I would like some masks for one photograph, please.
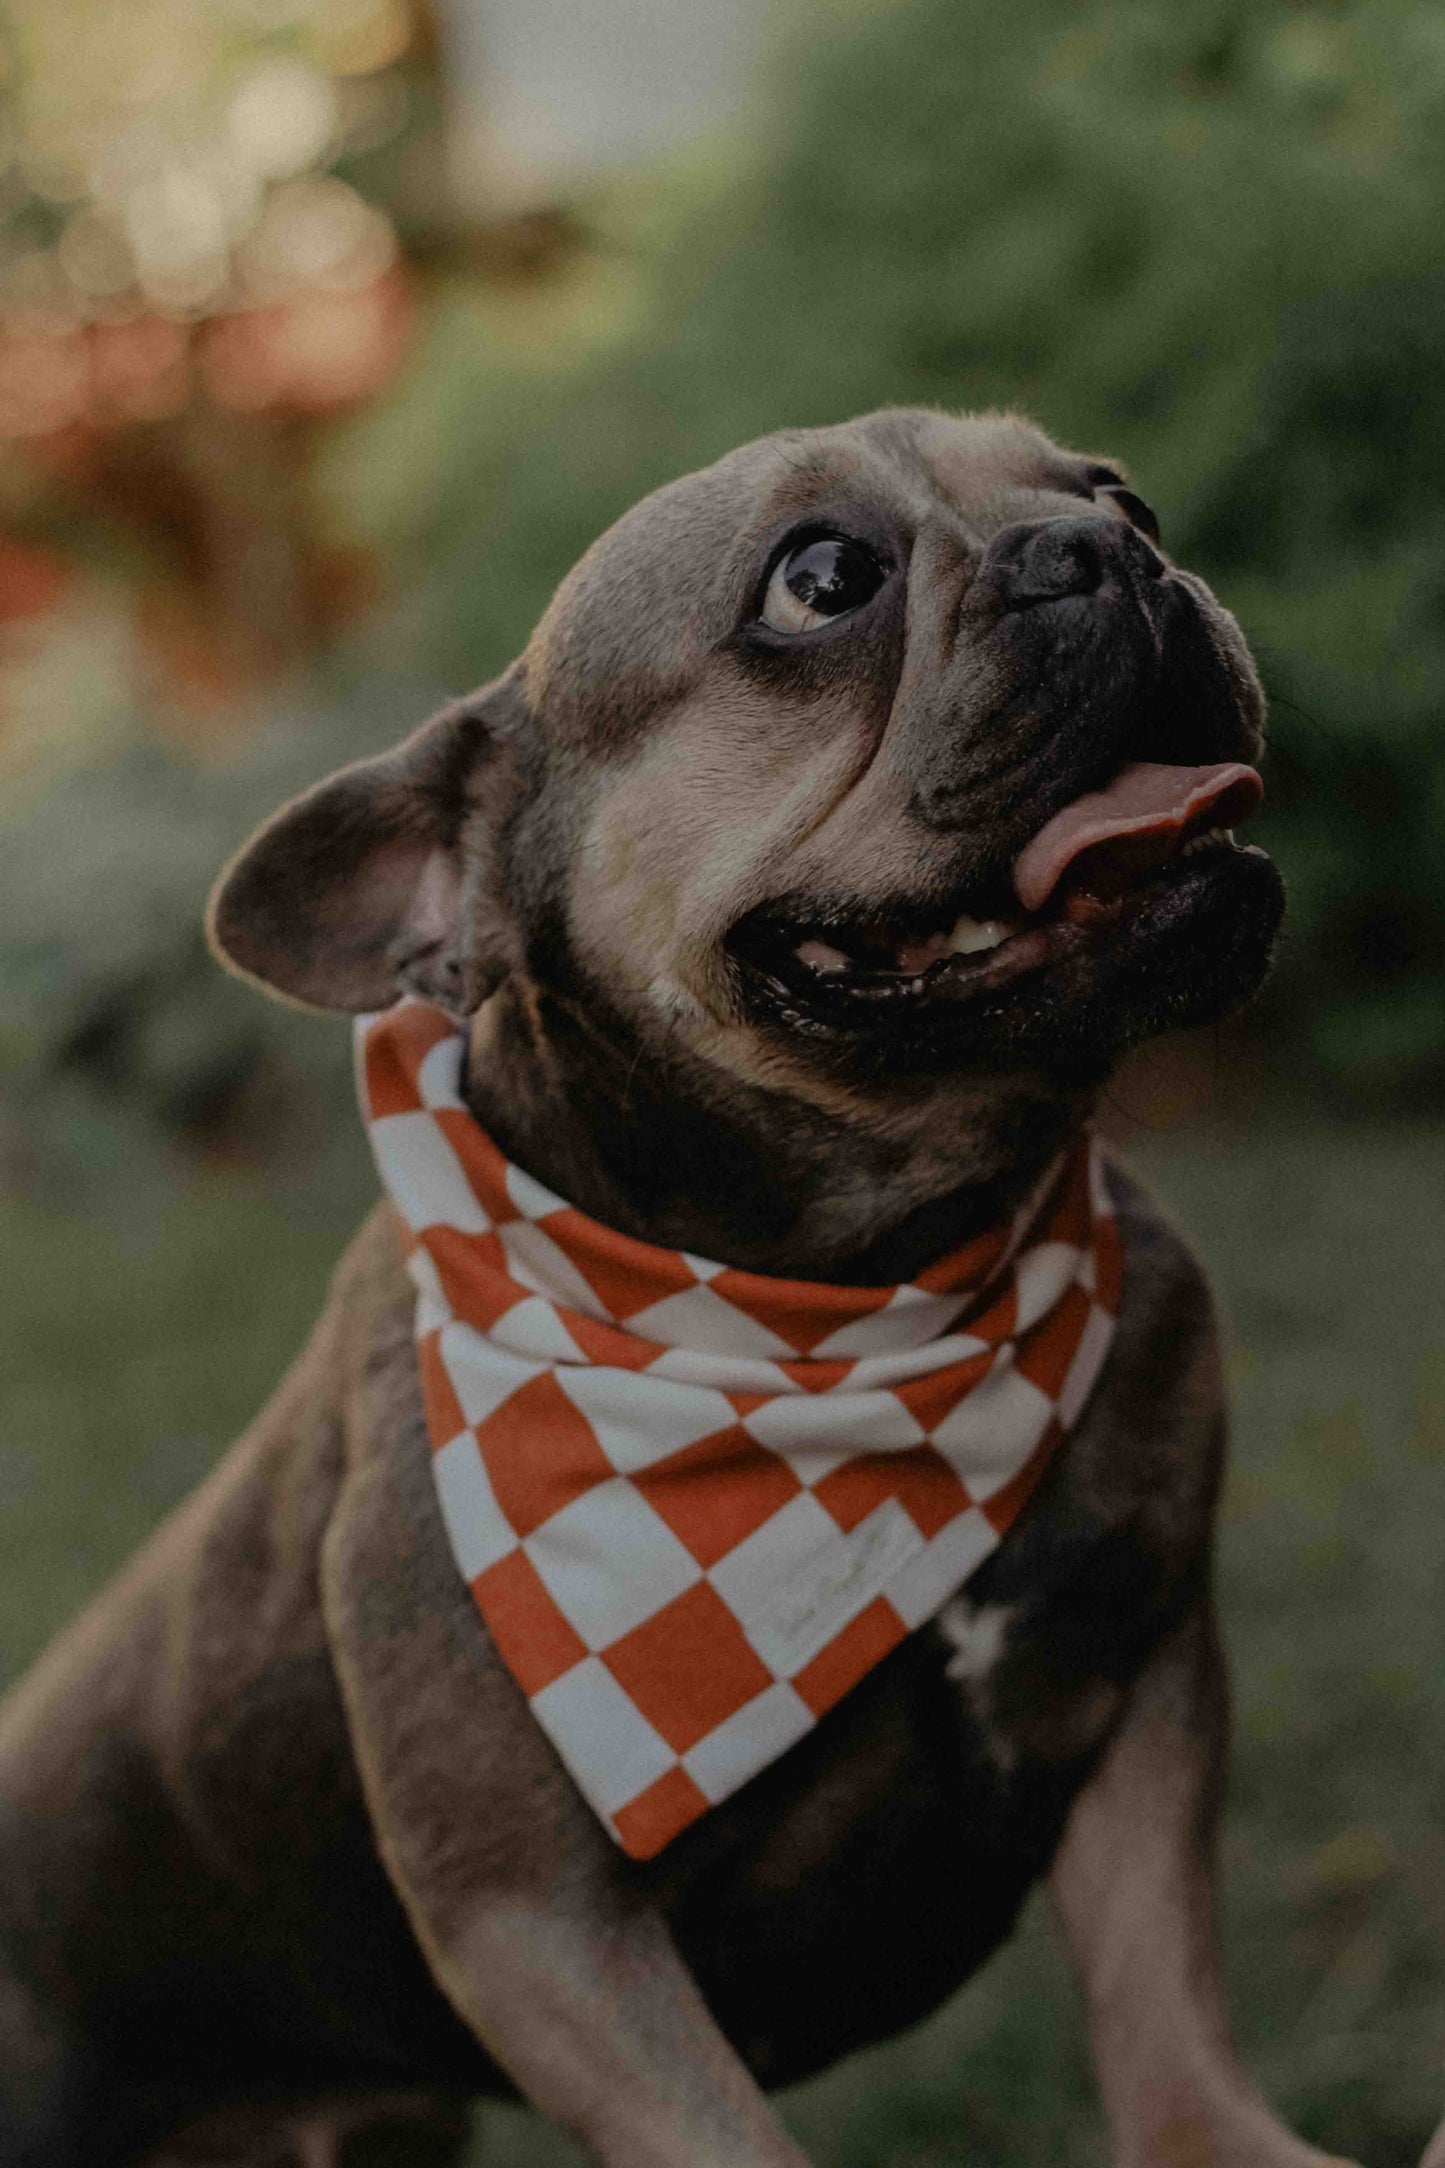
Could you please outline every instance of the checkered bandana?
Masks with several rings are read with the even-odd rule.
[[[502,1156],[460,1096],[466,1040],[444,1012],[410,1001],[357,1026],[362,1096],[381,1176],[409,1232],[420,1366],[438,1495],[454,1554],[496,1644],[574,1780],[624,1850],[644,1860],[791,1746],[876,1663],[939,1608],[1001,1540],[1090,1392],[1111,1342],[1121,1278],[1121,1250],[1096,1147],[1081,1137],[1022,1214],[897,1286],[832,1286],[765,1277],[631,1239],[585,1217]]]

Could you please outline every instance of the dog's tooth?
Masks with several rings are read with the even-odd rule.
[[[1233,830],[1220,827],[1215,827],[1190,837],[1180,846],[1179,856],[1184,857],[1225,845],[1233,846],[1235,841]]]
[[[844,953],[817,939],[809,939],[797,945],[794,951],[796,958],[811,968],[822,973],[837,973],[848,969],[848,959]]]
[[[951,930],[948,944],[950,952],[957,954],[970,954],[982,952],[1000,945],[1013,930],[1008,923],[994,920],[982,921],[962,913]]]

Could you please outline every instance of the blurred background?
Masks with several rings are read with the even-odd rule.
[[[1194,1230],[1232,1313],[1238,1437],[1220,1564],[1241,1725],[1226,1846],[1231,1956],[1246,2047],[1280,2106],[1315,2139],[1377,2165],[1412,2162],[1445,2097],[1445,1546],[1445,848],[1445,11],[1430,0],[589,0],[0,0],[0,1682],[12,1675],[216,1458],[297,1349],[373,1183],[350,1100],[346,1027],[268,1006],[207,961],[198,916],[213,871],[254,820],[300,783],[389,740],[508,661],[578,550],[643,490],[760,432],[898,402],[1020,405],[1067,443],[1129,462],[1174,551],[1206,574],[1245,623],[1274,701],[1266,839],[1289,875],[1293,915],[1274,982],[1244,1024],[1154,1050],[1111,1093],[1109,1130]],[[1104,2161],[1073,1989],[1036,1914],[1006,1955],[928,2027],[792,2095],[786,2112],[828,2168]],[[569,2151],[518,2111],[486,2111],[478,2146],[508,2168],[546,2168]]]

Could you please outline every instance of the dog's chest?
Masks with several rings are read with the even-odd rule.
[[[1071,1802],[1108,1720],[1096,1695],[1092,1720],[1081,1724],[1075,1695],[1059,1713],[1067,1751],[1054,1757],[1019,1739],[992,1709],[1003,1660],[1001,1620],[964,1603],[911,1638],[786,1758],[681,1840],[655,1881],[684,1955],[726,2030],[765,2083],[788,2083],[929,2013],[1007,1937],[1028,1890],[1047,1866]]]

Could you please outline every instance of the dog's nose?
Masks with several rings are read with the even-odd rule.
[[[1055,517],[1008,527],[994,537],[985,555],[981,573],[992,578],[1007,608],[1090,594],[1114,584],[1126,588],[1131,577],[1160,577],[1164,563],[1138,529],[1108,514]]]

